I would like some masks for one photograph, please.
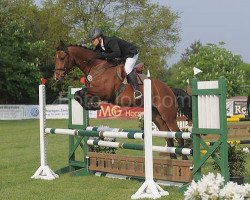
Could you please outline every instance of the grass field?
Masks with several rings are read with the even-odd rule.
[[[49,200],[64,199],[76,200],[80,199],[93,200],[109,200],[111,199],[116,200],[130,199],[130,196],[138,190],[142,183],[137,181],[133,181],[113,179],[103,177],[89,176],[82,177],[76,176],[71,176],[68,174],[61,175],[60,178],[53,181],[38,180],[34,180],[30,178],[40,165],[39,144],[39,120],[21,120],[19,121],[0,121],[0,150],[1,154],[0,159],[0,199],[8,199],[12,200],[17,199],[21,200],[38,199],[45,199]],[[67,165],[68,145],[68,136],[50,135],[48,145],[48,161],[49,165],[54,171]],[[92,120],[90,125],[108,125],[112,127],[133,128],[138,130],[138,124],[137,120]],[[165,190],[169,191],[170,195],[161,199],[183,199],[183,194],[179,193],[177,187],[170,187],[162,186]],[[48,120],[47,127],[67,128],[67,120]],[[204,173],[212,170],[211,166],[209,162],[205,168]],[[250,170],[244,179],[250,183]],[[127,154],[134,155],[135,151],[130,151],[126,150]],[[248,156],[248,170],[250,167],[250,159]],[[154,141],[157,143],[164,143],[164,141]],[[124,153],[125,149],[119,152]]]

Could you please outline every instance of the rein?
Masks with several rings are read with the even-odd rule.
[[[64,51],[66,54],[65,63],[63,68],[55,68],[54,71],[62,71],[64,75],[60,77],[62,78],[73,70],[75,69],[75,64],[83,72],[86,78],[86,84],[87,88],[92,86],[92,81],[98,80],[98,77],[103,74],[106,70],[112,67],[117,66],[117,64],[104,62],[99,63],[94,65],[93,61],[97,58],[93,57],[88,60],[78,59],[77,61],[74,55],[71,59],[69,51],[67,46],[63,49],[58,50],[60,51]],[[122,93],[125,88],[125,84],[121,83],[115,90],[113,95],[108,100],[108,102],[115,102],[115,99]],[[118,74],[120,73],[116,73],[117,77],[122,81],[122,76],[121,78]]]
[[[68,48],[66,52],[64,49],[64,51],[66,54],[68,58],[67,59],[66,65],[65,63],[63,70],[62,68],[56,68],[55,67],[54,72],[59,71],[63,71],[64,73],[63,74],[64,76],[68,74],[73,68],[69,69],[68,70],[69,62],[69,55]]]
[[[99,64],[91,67],[90,65],[88,72],[86,73],[86,77],[89,84],[91,84],[91,82],[93,79],[95,77],[99,75],[108,69],[109,68],[114,66],[109,66],[103,67],[99,69],[98,70],[93,72],[93,73],[90,72],[94,70],[91,69],[97,68],[97,67],[102,65],[106,63],[101,63]]]
[[[64,64],[64,68],[56,68],[55,67],[54,72],[57,71],[63,71],[63,74],[64,76],[70,74],[68,73],[75,69],[73,65],[73,67],[69,69],[69,59],[70,61],[69,56],[70,58],[68,48],[66,52],[66,50],[63,51],[67,54],[68,59],[67,57],[67,61],[65,65]],[[82,67],[86,67],[94,58],[92,58],[86,61],[83,61],[83,63]]]

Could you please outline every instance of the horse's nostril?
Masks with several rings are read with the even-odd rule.
[[[61,80],[61,77],[57,75],[57,76],[54,77],[54,80],[59,81]]]

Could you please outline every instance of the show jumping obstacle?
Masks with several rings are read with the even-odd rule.
[[[145,79],[144,84],[144,131],[126,130],[119,130],[110,128],[94,127],[88,127],[88,115],[76,101],[72,98],[75,92],[82,88],[69,88],[69,96],[70,100],[69,105],[69,129],[46,128],[45,107],[45,86],[40,84],[39,89],[40,123],[40,142],[41,166],[31,178],[52,180],[59,177],[48,166],[46,154],[46,142],[48,134],[61,134],[70,136],[69,167],[63,171],[72,171],[80,169],[87,173],[91,170],[101,171],[110,170],[109,172],[119,173],[123,167],[131,177],[145,174],[145,181],[139,190],[131,197],[132,199],[145,198],[158,198],[169,193],[165,191],[154,181],[155,173],[159,176],[163,175],[168,176],[167,169],[160,166],[167,165],[166,161],[156,161],[153,165],[152,151],[173,153],[189,155],[193,154],[193,166],[192,173],[195,180],[199,180],[201,176],[201,168],[209,157],[212,156],[221,168],[221,173],[227,182],[229,178],[228,169],[227,142],[226,110],[226,90],[224,78],[220,78],[219,81],[207,81],[199,82],[195,79],[192,80],[193,127],[192,133],[186,132],[179,132],[173,133],[169,132],[157,131],[152,132],[152,115],[151,92],[151,79]],[[96,145],[108,147],[120,148],[138,150],[144,150],[145,157],[144,160],[140,158],[135,165],[135,160],[130,160],[128,156],[110,155],[91,152],[88,153],[88,145]],[[152,146],[152,136],[161,137],[193,138],[193,150],[186,148]],[[91,139],[88,137],[96,137],[100,138],[107,137],[119,137],[123,138],[144,140],[144,144],[135,144],[116,142],[103,141],[96,139]],[[219,135],[219,139],[209,147],[202,139],[201,134],[210,134]],[[84,151],[84,156],[83,161],[77,161],[75,158],[76,149],[80,146]],[[178,173],[188,170],[190,173],[190,169],[174,168],[173,174],[178,177]],[[208,152],[204,155],[201,154],[201,147]],[[172,160],[167,163],[174,165],[177,160]],[[217,149],[219,149],[220,154],[216,156]]]

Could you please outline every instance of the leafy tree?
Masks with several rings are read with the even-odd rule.
[[[49,10],[53,8],[54,12],[61,13],[62,19],[70,28],[70,35],[74,38],[71,42],[83,43],[89,45],[89,31],[94,27],[98,27],[102,29],[106,35],[115,35],[121,37],[138,45],[140,49],[140,55],[142,62],[143,60],[155,76],[162,74],[159,72],[154,73],[157,67],[166,66],[165,57],[170,55],[173,53],[176,43],[180,41],[178,22],[178,13],[171,12],[169,8],[155,4],[151,4],[144,0],[131,0],[127,1],[123,0],[104,0],[100,1],[94,0],[81,0],[77,1],[71,0],[67,0],[55,1],[47,0],[44,5],[44,9]]]
[[[196,41],[190,45],[190,49],[188,48],[187,47],[186,51],[182,54],[181,59],[183,62],[188,62],[189,58],[189,56],[191,56],[193,54],[197,54],[202,46],[202,43],[200,41]]]
[[[168,83],[170,86],[182,88],[185,90],[187,85],[188,84],[184,81],[185,82],[180,82],[176,80],[176,77],[178,77],[180,73],[180,69],[181,69],[185,68],[188,64],[189,57],[193,54],[197,54],[202,46],[202,43],[199,41],[195,41],[195,42],[191,44],[189,48],[187,48],[183,54],[181,56],[181,60],[177,63],[172,66],[169,70],[168,79]]]
[[[55,48],[60,39],[69,44],[84,44],[90,46],[89,35],[89,31],[94,27],[98,27],[104,30],[106,35],[114,36],[118,36],[134,43],[140,48],[140,61],[144,62],[147,69],[150,69],[151,75],[165,81],[167,73],[167,63],[165,58],[173,53],[176,43],[180,40],[179,33],[178,19],[179,19],[178,13],[173,12],[167,7],[156,4],[149,3],[149,0],[77,0],[43,0],[42,5],[38,7],[34,4],[34,0],[2,0],[0,10],[0,23],[1,27],[14,21],[18,24],[22,24],[23,28],[30,34],[29,40],[32,45],[36,41],[43,41],[43,50],[37,57],[39,63],[38,67],[43,77],[48,78],[52,76],[54,66],[53,63],[53,57],[55,53]],[[51,78],[48,82],[48,89],[49,93],[47,97],[52,100],[55,94],[62,90],[66,92],[68,84],[75,86],[79,84],[79,78],[82,74],[79,70],[75,70],[66,77],[64,83],[55,83]]]
[[[217,80],[221,76],[225,76],[227,83],[227,91],[229,96],[242,95],[244,92],[242,86],[245,82],[245,76],[244,71],[240,67],[244,63],[239,55],[235,55],[231,52],[227,50],[223,47],[223,42],[218,45],[212,44],[207,44],[200,47],[197,51],[189,53],[189,54],[186,60],[181,60],[175,68],[175,76],[172,77],[173,83],[182,87],[185,87],[187,79],[193,78],[193,67],[200,68],[203,72],[197,75],[198,80]],[[176,73],[178,70],[178,74]]]
[[[245,75],[245,81],[242,86],[246,92],[245,95],[248,96],[250,92],[250,64],[248,63],[241,63],[243,64],[238,67],[243,71],[244,71]]]
[[[166,66],[167,64],[165,58],[173,53],[176,44],[179,40],[178,13],[173,12],[167,7],[154,4],[150,4],[147,0],[131,0],[127,1],[123,0],[104,0],[100,1],[96,0],[81,0],[77,1],[71,0],[62,0],[58,1],[50,0],[45,0],[40,10],[40,23],[44,29],[49,30],[39,39],[44,39],[51,47],[50,51],[51,53],[50,57],[51,65],[47,64],[47,69],[51,70],[53,64],[52,59],[55,43],[63,38],[68,44],[72,43],[83,44],[90,47],[89,32],[93,27],[98,27],[102,29],[106,35],[114,36],[118,36],[134,43],[140,48],[140,61],[145,63],[146,69],[150,69],[151,75],[164,81],[166,80],[167,71]],[[65,77],[64,83],[53,83],[51,87],[55,93],[59,92],[63,87],[64,94],[68,85],[78,85],[80,76],[83,74],[77,70]],[[54,31],[49,32],[50,29]],[[49,75],[52,73],[45,73]]]
[[[1,28],[0,33],[0,87],[0,103],[30,103],[34,102],[37,97],[37,90],[39,82],[40,77],[40,73],[38,68],[39,62],[38,56],[42,49],[44,43],[39,41],[35,42],[32,42],[32,37],[29,31],[25,30],[25,27],[21,24],[15,21],[13,21]]]

